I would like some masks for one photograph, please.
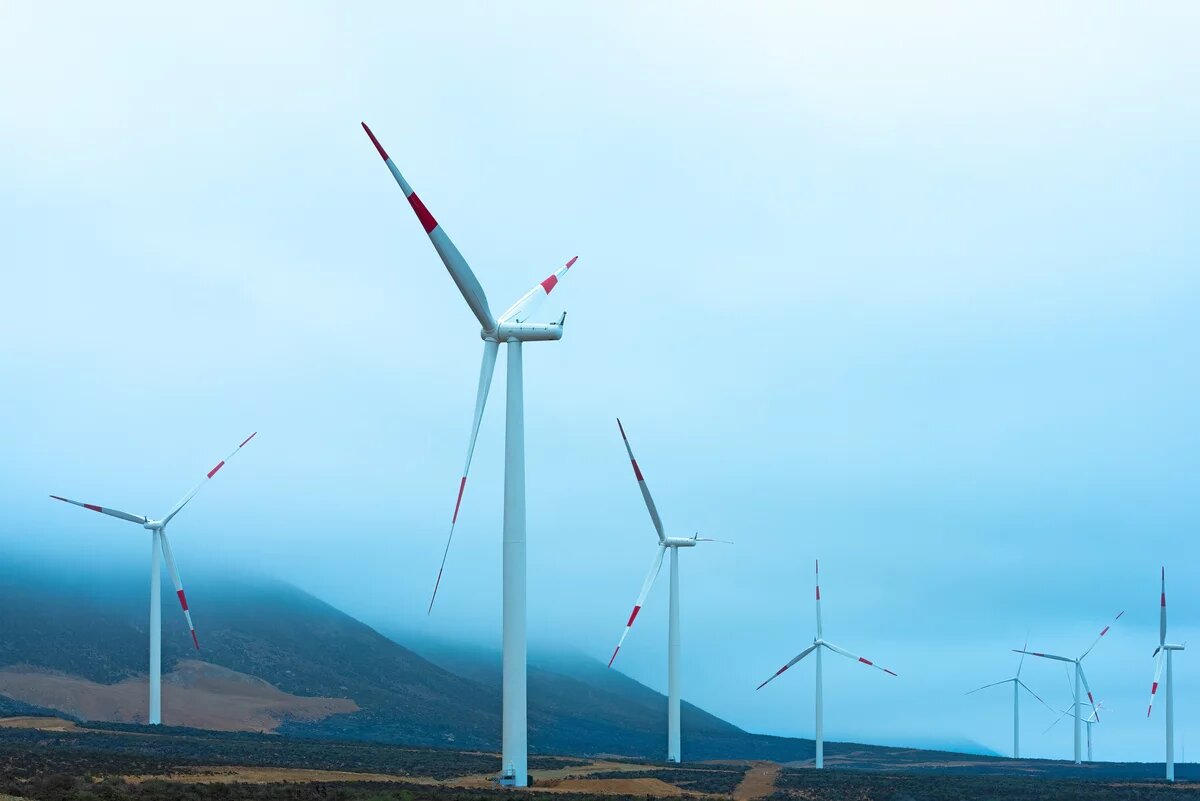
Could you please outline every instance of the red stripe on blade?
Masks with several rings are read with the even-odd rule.
[[[566,263],[565,267],[568,269],[573,266],[573,265],[577,260],[579,256],[574,256]]]
[[[861,657],[860,656],[858,661],[859,661],[869,666],[873,665],[873,663],[865,658]]]
[[[627,628],[632,625],[640,610],[641,606],[635,606],[631,614],[627,623]]]
[[[188,606],[185,595],[183,590],[179,590],[177,593],[183,611],[186,612],[188,611]]]
[[[426,233],[429,234],[438,224],[431,213],[429,212],[415,192],[408,197],[409,202],[421,223]]]
[[[818,585],[816,588],[816,600],[819,601],[821,597],[820,594],[820,590]]]
[[[194,630],[192,630],[191,633],[196,650],[199,650],[199,646],[198,641],[196,634]]]
[[[252,438],[253,439],[257,432],[254,432],[248,437],[239,445],[239,449],[249,442]]]
[[[1164,607],[1166,606],[1165,592],[1163,592],[1161,596],[1161,606]]]
[[[211,479],[224,465],[226,463],[222,460],[213,468],[207,474],[207,478]]]
[[[388,155],[371,130],[364,121],[361,125],[371,140],[383,160],[388,161]]]
[[[466,480],[467,480],[465,475],[461,480],[454,511],[452,519],[452,525],[455,525],[465,487]]]
[[[1152,687],[1152,696],[1156,693],[1158,682],[1153,682]]]
[[[616,648],[615,648],[612,656],[609,661],[608,666],[610,669],[613,662],[618,652],[620,645]]]
[[[549,294],[558,282],[558,278],[553,274],[540,283],[546,293]]]
[[[1102,637],[1109,631],[1110,626],[1106,626],[1102,631],[1099,636]]]
[[[84,508],[98,512],[103,512],[103,508],[99,506],[91,504],[87,504],[83,504]]]
[[[632,464],[636,479],[640,482],[645,481],[639,467],[635,459],[631,459]]]

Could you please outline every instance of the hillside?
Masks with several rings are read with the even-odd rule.
[[[216,729],[268,731],[311,737],[485,750],[497,749],[500,726],[499,656],[480,648],[425,642],[407,648],[299,589],[273,580],[189,577],[190,595],[205,598],[198,620],[202,651],[195,653],[170,590],[164,587],[164,723]],[[0,574],[0,711],[33,715],[48,708],[91,720],[140,722],[144,707],[146,640],[145,578],[134,573],[101,579],[8,564]],[[658,758],[666,739],[665,697],[590,658],[532,653],[529,678],[530,750],[547,754],[609,754]],[[726,758],[792,761],[812,758],[812,741],[752,735],[685,702],[683,709],[683,749],[689,760]]]

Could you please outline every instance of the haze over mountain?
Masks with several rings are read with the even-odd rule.
[[[497,748],[500,728],[499,658],[489,648],[396,635],[408,648],[295,587],[268,578],[200,576],[189,580],[198,628],[202,650],[196,653],[169,590],[164,587],[164,723],[208,728],[262,730],[307,736],[486,749]],[[145,711],[146,616],[145,579],[137,575],[82,575],[25,564],[7,564],[0,575],[0,713],[21,714],[47,707],[78,718],[143,722]],[[659,758],[665,742],[665,697],[596,661],[569,653],[536,650],[530,655],[530,749],[545,753],[604,753]],[[786,761],[811,758],[812,741],[752,734],[687,703],[682,710],[686,758],[765,758]]]

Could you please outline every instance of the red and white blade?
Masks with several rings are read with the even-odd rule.
[[[1123,616],[1124,611],[1120,611],[1109,625],[1105,626],[1092,644],[1078,659],[1082,659],[1088,655],[1100,641],[1110,630],[1115,623]]]
[[[887,668],[877,664],[867,658],[857,655],[830,643],[826,642],[825,645],[834,652],[854,660],[867,666],[875,668],[893,676],[898,676],[895,672]]]
[[[494,331],[497,323],[489,308],[485,293],[470,267],[455,245],[402,175],[368,126],[363,121],[362,126],[400,187],[422,226],[468,305],[479,321],[484,330],[490,332]]]
[[[473,422],[463,471],[458,489],[449,533],[428,609],[427,614],[431,613],[440,584],[460,509],[476,442],[492,381],[499,345],[496,341],[486,340],[484,344],[484,349],[479,376]]]
[[[165,531],[160,531],[162,549],[168,572],[172,580],[196,650],[199,650],[198,640],[181,580]]]
[[[621,637],[607,665],[611,667],[633,624],[636,619],[661,568],[666,549],[666,545],[660,545],[657,551],[650,570],[645,579]]]
[[[55,495],[50,495],[51,498],[100,513],[111,516],[131,522],[142,524],[147,523],[147,518],[140,516],[131,514],[118,510],[87,503],[75,501],[67,498]]]
[[[1155,665],[1154,678],[1152,684],[1147,712],[1147,717],[1150,717],[1157,690],[1159,686],[1161,674],[1165,657],[1165,650],[1160,650],[1156,656],[1155,661]]]
[[[815,603],[816,613],[817,635],[818,639],[822,638],[823,634],[823,625],[821,607],[821,594],[819,580],[819,560],[815,560]]]
[[[638,484],[660,542],[665,542],[665,535],[662,522],[640,468],[632,452],[630,444],[624,431],[623,426],[618,418],[617,420],[620,432]]]
[[[804,650],[778,670],[770,677],[759,685],[756,690],[760,689],[811,653],[819,646],[815,643]]]
[[[532,314],[541,303],[553,290],[577,260],[576,255],[548,277],[537,284],[528,291],[500,316],[499,322],[503,323],[508,322],[523,323],[528,321]]]
[[[192,499],[226,464],[232,458],[250,441],[255,437],[257,432],[254,432],[243,440],[230,454],[220,461],[207,472],[205,478],[194,487],[182,498],[175,505],[161,521],[164,526],[189,503]]]

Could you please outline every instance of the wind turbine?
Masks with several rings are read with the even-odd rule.
[[[1093,735],[1092,728],[1094,724],[1099,722],[1099,710],[1104,709],[1108,710],[1103,701],[1097,701],[1092,711],[1084,720],[1086,726],[1087,762],[1093,762]],[[1043,734],[1047,733],[1057,725],[1064,717],[1074,714],[1073,709],[1061,710],[1059,715],[1051,725],[1044,730]],[[1071,674],[1069,669],[1066,676],[1069,688],[1074,693]]]
[[[491,382],[500,342],[507,343],[507,378],[503,530],[502,691],[502,783],[520,787],[527,786],[526,555],[526,525],[522,343],[526,341],[561,340],[565,314],[555,323],[529,323],[533,309],[548,295],[575,262],[577,256],[525,293],[499,319],[493,316],[483,290],[466,260],[403,176],[364,121],[363,128],[397,182],[464,299],[482,327],[480,334],[484,344],[472,427],[445,551],[429,607],[430,613],[438,589],[463,496],[471,460]]]
[[[811,653],[815,653],[816,692],[815,697],[815,767],[819,769],[823,768],[823,700],[822,677],[822,648],[826,649],[871,667],[874,667],[895,677],[896,673],[865,658],[851,653],[823,639],[823,632],[821,610],[821,594],[819,584],[819,561],[816,561],[816,617],[817,633],[812,645],[801,652],[755,689],[760,689]]]
[[[1153,655],[1155,659],[1155,670],[1147,716],[1150,716],[1164,662],[1166,667],[1165,684],[1165,719],[1166,741],[1165,768],[1167,781],[1174,781],[1174,747],[1173,680],[1172,655],[1174,651],[1183,651],[1185,646],[1166,643],[1167,613],[1165,591],[1165,566],[1161,573],[1160,618],[1160,642]]]
[[[667,537],[659,515],[639,466],[634,456],[620,420],[618,426],[638,484],[658,537],[659,547],[624,630],[608,664],[610,669],[617,655],[646,599],[661,568],[665,553],[669,550],[671,555],[670,566],[669,614],[668,635],[668,738],[667,761],[677,763],[681,761],[680,714],[680,679],[679,581],[678,552],[680,548],[693,547],[699,542],[716,541],[709,538],[701,538],[696,535],[690,538]]]
[[[1053,712],[1055,710],[1025,684],[1020,678],[1021,671],[1023,667],[1024,652],[1020,658],[1017,672],[1013,677],[979,687],[966,693],[967,696],[981,690],[1009,683],[1013,684],[1013,714],[1013,759],[1019,758],[1019,689],[1023,688],[1036,699]],[[1025,648],[1028,643],[1026,639]]]
[[[1082,661],[1094,648],[1125,612],[1121,611],[1110,624],[1104,627],[1096,639],[1079,657],[1075,658],[1037,652],[1030,652],[1024,649],[1013,649],[1019,653],[1027,653],[1033,656],[1074,664],[1074,760],[1075,764],[1082,764],[1082,728],[1083,718],[1080,714],[1081,682],[1082,689],[1086,689],[1088,700],[1092,707],[1094,713],[1096,705],[1093,695],[1082,668]]]
[[[181,580],[166,535],[166,526],[242,447],[255,437],[256,432],[241,442],[237,448],[207,472],[206,477],[178,501],[162,519],[155,519],[131,514],[111,508],[76,501],[50,494],[51,498],[137,524],[150,531],[152,536],[152,554],[150,578],[149,708],[148,722],[153,725],[161,724],[161,610],[160,563],[164,558],[173,583],[195,647],[200,649]]]

